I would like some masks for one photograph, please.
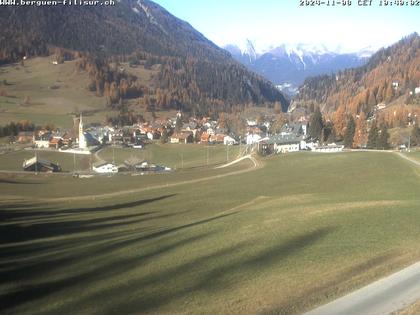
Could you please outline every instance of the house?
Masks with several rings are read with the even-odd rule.
[[[268,140],[264,141],[263,149],[268,153],[274,153],[278,154],[281,153],[296,152],[301,149],[301,144],[302,138],[295,135],[288,135],[276,134],[278,135],[271,136]]]
[[[343,151],[344,147],[343,145],[329,144],[326,146],[315,146],[312,150],[313,152],[322,153],[330,153],[339,152]]]
[[[249,145],[255,144],[259,142],[262,138],[259,134],[248,134],[246,137],[246,144]]]
[[[36,156],[30,159],[24,161],[22,166],[23,166],[24,171],[35,172],[61,172],[61,167],[57,164],[51,162],[47,160],[39,158],[36,154]]]
[[[49,144],[50,142],[49,140],[41,139],[43,138],[36,140],[35,141],[35,147],[38,148],[49,148]]]
[[[30,143],[34,141],[34,132],[30,131],[21,131],[23,132],[19,132],[17,138],[17,142],[22,143]]]
[[[214,134],[216,135],[211,135],[209,141],[210,143],[215,144],[220,144],[224,143],[224,138],[227,136],[223,134]]]
[[[283,135],[288,135],[305,136],[307,135],[308,125],[306,122],[300,122],[296,123],[292,123],[283,125],[280,132]]]
[[[201,134],[200,141],[202,143],[208,143],[210,138],[210,134],[206,133],[208,132],[204,132]]]
[[[193,133],[191,132],[181,132],[177,133],[174,133],[170,138],[170,143],[192,143],[193,141]]]
[[[54,137],[50,139],[48,147],[50,148],[59,149],[63,144],[62,138],[60,137]]]
[[[376,105],[376,110],[382,110],[382,109],[386,108],[386,104],[385,103],[381,103]]]
[[[93,166],[93,171],[97,172],[95,173],[103,174],[118,173],[118,167],[112,163],[104,162],[103,163],[97,164]]]
[[[232,137],[228,135],[226,135],[223,140],[223,144],[226,145],[234,145],[239,143]]]

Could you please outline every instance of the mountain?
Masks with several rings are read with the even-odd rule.
[[[241,50],[238,46],[230,45],[225,47],[237,61],[241,62],[249,68],[265,77],[285,91],[293,94],[297,91],[297,87],[308,77],[324,74],[330,74],[341,70],[360,66],[366,63],[369,51],[365,50],[359,53],[338,53],[329,51],[325,46],[314,46],[302,44],[294,46],[283,45],[270,50],[261,54],[256,54],[254,48],[250,54],[249,50]]]
[[[55,52],[62,59],[80,58],[79,69],[87,71],[92,80],[89,88],[98,94],[108,96],[112,103],[118,102],[118,98],[145,96],[152,107],[159,109],[174,108],[205,113],[211,111],[229,110],[232,106],[251,103],[258,104],[280,102],[284,111],[288,108],[288,101],[269,81],[248,70],[237,62],[225,51],[208,40],[187,23],[175,17],[160,6],[147,0],[116,1],[116,6],[69,6],[37,7],[5,6],[0,11],[0,63],[8,63],[21,60],[23,56],[36,56],[49,55]],[[135,77],[119,72],[111,67],[112,63],[129,61],[131,66],[144,66],[157,72],[152,86],[140,87]]]
[[[366,65],[356,68],[342,71],[336,74],[316,77],[306,79],[294,102],[293,107],[309,107],[320,106],[323,113],[332,113],[336,111],[355,115],[363,111],[368,117],[374,113],[376,106],[381,103],[386,106],[394,102],[410,103],[415,93],[416,88],[420,87],[420,36],[416,33],[404,38],[390,47],[381,49],[371,57]]]

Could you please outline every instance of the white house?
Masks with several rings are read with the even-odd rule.
[[[261,140],[261,136],[257,134],[248,134],[246,137],[246,144],[249,145],[255,144],[259,142]]]
[[[277,144],[276,142],[274,145],[274,149],[276,153],[281,153],[296,152],[300,150],[300,141],[292,141],[294,142],[289,142],[281,143]]]
[[[343,151],[344,147],[343,145],[330,144],[326,146],[317,146],[312,149],[313,152],[322,153],[330,153],[339,152]]]
[[[278,154],[281,153],[296,152],[300,150],[301,143],[302,139],[301,137],[297,137],[293,135],[285,135],[277,134],[279,135],[274,135],[267,140],[267,144],[271,146],[272,146],[272,148],[273,152]]]
[[[237,144],[237,141],[233,138],[229,136],[225,136],[223,141],[224,145],[232,145]]]
[[[35,147],[38,148],[49,148],[49,140],[39,139],[41,140],[35,140]]]
[[[118,169],[117,166],[111,163],[106,162],[95,166],[93,166],[93,171],[95,171],[97,173],[103,174],[114,173],[118,173]]]

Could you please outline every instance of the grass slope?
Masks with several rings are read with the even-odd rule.
[[[39,184],[30,184],[33,179],[8,180],[4,177],[0,184],[1,191],[14,191],[14,199],[3,198],[0,214],[0,311],[15,314],[29,314],[36,310],[43,313],[79,313],[92,314],[115,313],[191,313],[234,314],[267,313],[285,314],[298,313],[338,296],[398,269],[420,258],[420,199],[419,195],[420,173],[415,166],[393,154],[358,152],[357,153],[322,155],[303,153],[278,156],[264,160],[265,167],[248,173],[203,182],[164,188],[108,199],[68,203],[25,201],[40,194],[42,190],[73,195],[70,185],[84,185],[85,181],[54,181],[56,177],[38,177]],[[120,189],[118,177],[94,179],[83,189],[95,191],[107,182],[115,190]]]

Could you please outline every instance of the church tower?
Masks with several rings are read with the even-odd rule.
[[[83,127],[82,114],[80,114],[79,127],[79,148],[84,149],[88,148],[87,147],[86,139],[85,139]]]

